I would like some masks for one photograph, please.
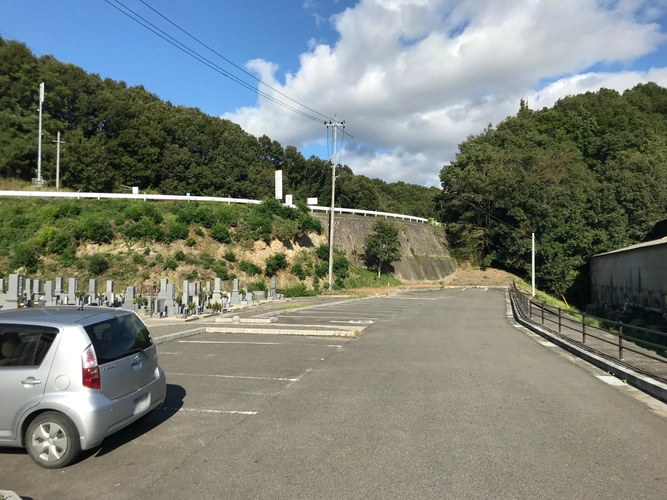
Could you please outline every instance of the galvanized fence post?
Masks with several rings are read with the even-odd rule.
[[[562,317],[561,309],[562,308],[558,307],[558,332],[561,333]]]
[[[529,318],[532,319],[532,301],[529,299],[528,298],[529,304]]]
[[[544,315],[545,305],[543,304],[541,304],[541,322],[543,326],[544,324]]]
[[[583,335],[582,341],[585,345],[586,339],[586,314],[584,311],[582,318],[582,337]]]
[[[619,340],[618,344],[619,350],[619,360],[623,360],[623,324],[624,323],[620,322],[619,331]]]

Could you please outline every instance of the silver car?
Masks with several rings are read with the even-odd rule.
[[[56,307],[52,308],[29,308],[0,312],[0,446],[25,447],[33,460],[45,468],[61,468],[74,461],[81,452],[99,445],[107,436],[146,416],[164,401],[166,393],[166,380],[163,371],[159,368],[156,348],[147,328],[135,313],[116,309],[89,307]]]

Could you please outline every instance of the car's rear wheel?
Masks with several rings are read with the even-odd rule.
[[[81,451],[81,447],[78,430],[71,420],[61,413],[55,412],[46,412],[37,416],[28,427],[25,441],[27,450],[30,456],[36,463],[45,468],[52,469],[64,467],[70,464],[77,458]]]

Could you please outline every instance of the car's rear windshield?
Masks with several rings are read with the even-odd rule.
[[[95,349],[99,365],[106,363],[145,349],[152,345],[152,340],[147,328],[135,314],[127,314],[84,327]]]

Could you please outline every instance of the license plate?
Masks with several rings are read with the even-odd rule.
[[[150,393],[147,393],[146,395],[142,397],[137,400],[135,400],[134,415],[140,414],[141,413],[145,411],[150,405]]]

